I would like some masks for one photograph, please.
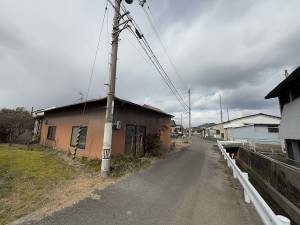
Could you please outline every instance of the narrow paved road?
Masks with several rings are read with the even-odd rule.
[[[155,164],[146,170],[130,177],[104,190],[97,192],[102,197],[98,200],[88,198],[71,207],[58,212],[38,222],[30,224],[41,225],[158,225],[253,225],[261,224],[255,212],[250,206],[243,203],[242,196],[233,181],[218,151],[213,148],[213,143],[194,138],[192,146],[186,150],[171,154],[165,159]]]

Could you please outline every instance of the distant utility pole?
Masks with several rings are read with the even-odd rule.
[[[227,107],[227,112],[228,122],[230,120],[229,111],[228,105]]]
[[[221,119],[221,123],[223,123],[223,116],[222,103],[222,99],[221,94],[219,95],[220,99],[220,113]]]
[[[191,141],[191,94],[190,87],[188,91],[189,97],[189,138]]]
[[[181,131],[183,130],[182,127],[183,129],[183,124],[182,113],[181,114]]]

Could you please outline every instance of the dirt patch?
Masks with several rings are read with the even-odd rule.
[[[174,151],[178,151],[183,150],[190,146],[192,144],[185,139],[179,138],[178,138],[176,139],[172,142],[172,150]]]

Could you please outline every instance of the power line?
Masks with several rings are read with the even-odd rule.
[[[128,41],[136,50],[142,57],[145,61],[146,63],[150,64],[152,63],[154,65],[155,69],[159,71],[159,73],[161,73],[159,68],[157,67],[155,63],[152,59],[150,55],[148,53],[144,46],[143,46],[141,42],[140,44],[143,49],[145,54],[147,55],[148,59],[141,53],[135,45],[131,42],[127,36],[125,36]],[[130,30],[129,28],[129,30],[137,40],[138,42],[140,41],[136,36],[136,35],[133,30]],[[163,77],[164,81],[168,83],[167,79],[166,81],[165,79],[163,75]],[[150,61],[148,60],[149,58],[150,60]],[[171,88],[170,86],[169,88]]]
[[[123,5],[122,4],[122,9],[124,13],[132,25],[135,29],[135,31],[134,32],[130,26],[129,29],[133,35],[134,35],[146,54],[161,76],[166,84],[172,92],[183,107],[187,112],[188,108],[188,107],[183,98],[168,75],[151,48],[149,43],[144,36],[141,31],[141,30],[136,22],[130,15],[126,14],[127,10],[125,6]]]
[[[140,40],[139,37],[137,37],[133,30],[130,27],[130,31],[134,36],[137,40],[140,45],[151,62],[162,78],[165,83],[169,88],[173,94],[177,99],[181,105],[182,105],[186,112],[188,110],[187,107],[187,106],[178,95],[174,89],[174,88],[170,83],[161,70],[161,69],[156,63],[147,50]]]
[[[93,79],[95,68],[95,66],[98,54],[100,47],[102,33],[104,25],[105,18],[107,14],[108,6],[108,0],[106,2],[106,3],[103,16],[101,23],[100,31],[99,34],[98,38],[97,45],[95,53],[92,64],[92,66],[90,74],[88,86],[86,96],[83,110],[82,114],[84,114],[86,109],[88,96],[90,91],[91,85]]]
[[[140,28],[134,19],[129,15],[128,11],[124,5],[125,4],[121,4],[121,8],[123,15],[119,14],[120,19],[124,20],[124,23],[128,22],[132,23],[130,24],[135,28],[135,32],[129,25],[128,29],[134,36],[151,62],[162,78],[165,83],[169,88],[173,94],[187,112],[189,107],[188,107],[183,98],[166,72],[157,58],[153,51],[148,42],[142,33]],[[115,9],[115,7],[111,0],[107,0],[114,9]],[[124,19],[125,15],[127,18],[127,20]]]
[[[152,50],[149,45],[146,44],[145,40],[140,41],[139,38],[140,37],[137,37],[132,29],[131,30],[132,34],[134,34],[140,45],[143,49],[146,54],[156,69],[159,73],[163,80],[180,103],[187,112],[187,108],[188,108],[182,97],[179,93],[174,85],[170,79],[167,75],[163,68],[154,54],[154,57],[153,54]]]
[[[185,88],[188,89],[188,88],[182,77],[179,73],[173,61],[168,53],[168,52],[161,38],[160,32],[158,28],[156,28],[154,17],[149,5],[148,2],[146,2],[147,8],[149,12],[149,14],[144,7],[142,7],[147,19],[155,33],[166,55],[171,65],[172,66],[175,73]]]

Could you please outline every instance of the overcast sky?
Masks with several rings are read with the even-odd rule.
[[[227,120],[226,108],[229,108],[230,118],[260,112],[279,115],[278,99],[265,100],[264,96],[282,80],[285,68],[290,72],[300,64],[300,0],[234,0],[192,0],[188,1],[170,0],[159,1],[155,0],[148,0],[157,28],[160,32],[162,41],[184,82],[177,76],[137,0],[133,4],[127,6],[176,86],[183,93],[187,102],[187,86],[192,90],[193,126],[206,122],[220,122],[219,95],[222,94],[224,116]],[[18,106],[35,109],[74,103],[80,98],[79,92],[87,93],[92,61],[95,53],[101,21],[104,12],[105,0],[0,0],[0,108],[14,108]],[[151,65],[143,58],[142,51],[127,30],[122,31],[119,51],[116,96],[141,104],[150,104],[176,116],[175,118],[179,123],[182,108]],[[107,20],[102,33],[100,49],[88,98],[90,99],[105,96],[108,77],[108,55],[113,9],[109,7]],[[187,115],[183,114],[184,124],[187,124]]]

